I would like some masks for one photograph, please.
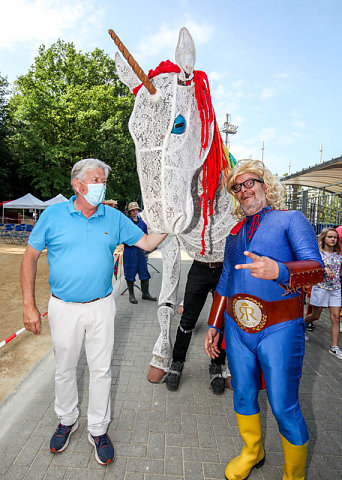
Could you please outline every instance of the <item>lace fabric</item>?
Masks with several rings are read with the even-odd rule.
[[[118,69],[119,78],[137,95],[128,128],[135,143],[137,166],[144,206],[143,218],[152,232],[169,233],[170,237],[160,247],[163,258],[163,276],[158,315],[161,327],[161,333],[153,351],[153,358],[151,364],[163,369],[167,368],[171,347],[169,335],[170,322],[173,315],[172,309],[163,307],[165,303],[175,304],[177,300],[177,293],[180,271],[180,246],[194,259],[209,262],[223,261],[226,238],[236,222],[232,214],[232,197],[223,189],[222,176],[214,201],[211,197],[215,194],[217,183],[212,195],[203,194],[203,165],[207,158],[214,136],[214,114],[211,103],[209,87],[205,73],[193,71],[196,56],[193,41],[188,31],[184,27],[181,31],[176,51],[176,60],[180,69],[179,73],[169,66],[166,72],[155,75],[150,72],[149,76],[158,93],[151,96],[145,87],[137,88],[140,82],[136,82],[121,63]],[[174,122],[180,116],[184,118],[185,128],[180,135],[173,132]],[[207,189],[208,178],[213,172],[212,161],[205,174],[204,183]],[[206,198],[204,216],[201,210],[201,196]],[[203,247],[202,234],[204,230],[205,253]],[[213,209],[213,215],[208,215]]]
[[[201,234],[203,227],[203,220],[200,207],[200,198],[203,192],[201,168],[209,149],[213,134],[213,124],[210,130],[209,146],[201,153],[201,122],[196,100],[194,86],[178,86],[176,73],[160,75],[152,80],[162,94],[160,100],[154,103],[146,89],[139,90],[129,125],[130,131],[136,145],[137,164],[144,205],[144,218],[151,231],[168,233],[179,236],[180,243],[191,257],[209,262],[220,261],[223,257],[225,239],[235,222],[232,217],[232,202],[229,194],[222,192],[222,183],[217,193],[214,206],[214,216],[208,217],[209,221],[205,234],[206,252],[204,256],[200,255],[201,249]],[[174,119],[180,111],[187,123],[186,135],[171,134]]]

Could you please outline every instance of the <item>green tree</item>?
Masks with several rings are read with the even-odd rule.
[[[12,156],[20,163],[20,176],[25,179],[27,187],[40,198],[47,198],[61,192],[67,195],[72,192],[70,184],[70,172],[73,164],[83,158],[99,158],[109,164],[113,169],[109,179],[107,198],[115,198],[123,205],[128,196],[138,197],[140,191],[135,162],[134,146],[128,130],[128,121],[134,101],[127,88],[118,79],[115,68],[115,62],[101,50],[97,49],[88,54],[76,51],[74,44],[59,40],[49,48],[41,46],[37,57],[26,75],[19,77],[15,84],[14,93],[9,103],[13,131],[10,142]]]
[[[13,161],[7,144],[9,135],[10,134],[8,126],[8,109],[9,85],[6,77],[3,77],[0,73],[0,201],[8,200],[16,198],[17,194],[21,193],[20,187],[17,181],[17,176],[18,174],[16,166]]]

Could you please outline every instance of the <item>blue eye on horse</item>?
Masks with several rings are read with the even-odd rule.
[[[184,117],[180,114],[181,115],[178,115],[174,121],[173,127],[171,133],[176,134],[183,134],[186,128],[186,122]]]

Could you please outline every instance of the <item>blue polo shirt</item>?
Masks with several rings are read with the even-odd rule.
[[[112,291],[113,259],[113,254],[117,245],[123,243],[133,245],[141,239],[144,234],[141,229],[132,223],[130,219],[114,208],[100,204],[95,214],[88,219],[81,212],[76,210],[73,203],[77,196],[72,196],[69,201],[49,206],[41,215],[29,238],[29,245],[40,252],[46,247],[49,265],[49,282],[53,295],[67,302],[87,302],[97,298],[105,297]]]

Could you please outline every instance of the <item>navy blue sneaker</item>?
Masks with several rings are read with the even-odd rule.
[[[114,459],[114,448],[110,439],[108,435],[104,434],[99,436],[93,436],[88,432],[88,439],[90,443],[94,446],[95,459],[99,464],[104,465],[111,463]]]
[[[75,423],[69,426],[64,425],[60,423],[51,439],[50,444],[50,451],[54,453],[58,453],[63,451],[67,448],[71,434],[77,430],[78,426],[78,420]]]

